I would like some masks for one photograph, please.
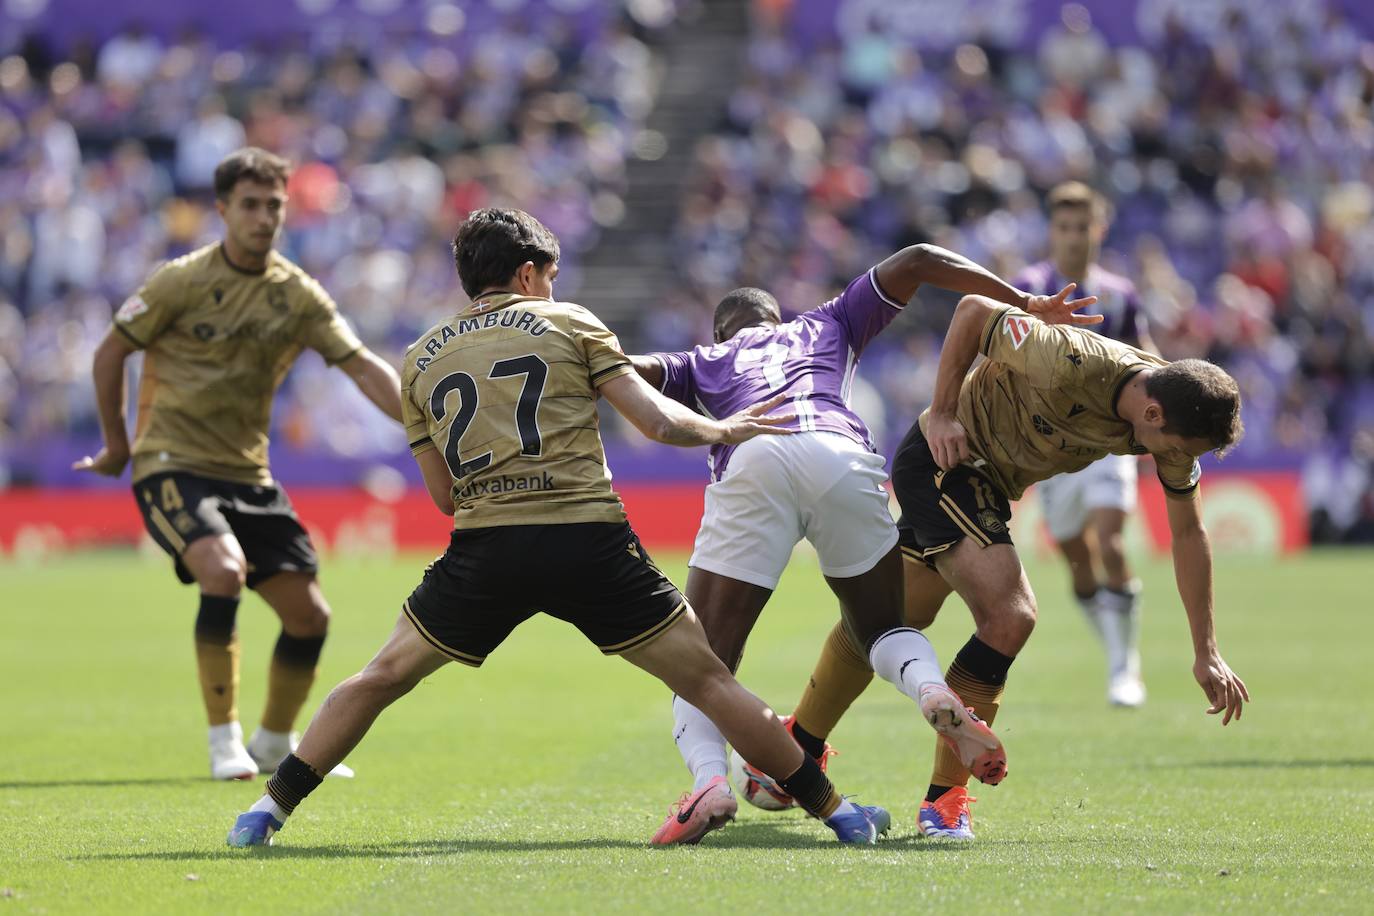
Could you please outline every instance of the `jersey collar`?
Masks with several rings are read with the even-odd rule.
[[[508,292],[499,292],[483,296],[478,299],[466,310],[465,314],[480,314],[498,310],[518,302],[533,301],[545,302],[552,301],[543,298]]]

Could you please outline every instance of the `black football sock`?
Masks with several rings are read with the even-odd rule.
[[[812,757],[804,755],[802,765],[792,774],[786,778],[776,780],[779,787],[794,799],[799,806],[814,816],[823,819],[829,817],[839,806],[841,800],[833,785]]]
[[[289,814],[322,782],[322,776],[293,753],[283,759],[266,785],[266,792],[279,807]]]
[[[811,734],[804,729],[798,722],[794,720],[791,727],[791,733],[797,742],[810,757],[820,759],[825,749],[825,739]]]

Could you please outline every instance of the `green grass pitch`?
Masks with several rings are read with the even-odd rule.
[[[165,564],[112,553],[0,569],[0,799],[5,839],[0,851],[0,913],[127,912],[718,912],[1078,911],[1171,912],[1369,911],[1374,908],[1374,689],[1369,553],[1328,553],[1283,561],[1227,559],[1217,569],[1222,652],[1250,685],[1254,701],[1241,721],[1223,729],[1192,680],[1186,626],[1167,563],[1146,565],[1145,657],[1150,703],[1136,712],[1105,707],[1101,658],[1057,568],[1039,563],[1030,571],[1041,600],[1041,625],[1013,672],[998,729],[1009,749],[1012,775],[998,789],[979,788],[973,847],[917,839],[912,822],[929,771],[932,737],[909,703],[879,681],[832,736],[841,753],[831,768],[840,790],[891,807],[895,830],[878,848],[839,848],[824,829],[795,812],[773,816],[744,806],[738,821],[697,848],[650,850],[645,843],[686,781],[671,741],[667,691],[628,664],[603,658],[570,627],[544,618],[530,622],[478,672],[450,665],[389,711],[351,759],[359,778],[328,781],[298,812],[270,850],[229,851],[223,840],[234,816],[259,796],[262,785],[209,782],[191,647],[194,591],[177,586]],[[765,614],[742,669],[743,681],[783,711],[791,710],[836,611],[812,560],[800,557]],[[311,708],[329,687],[362,665],[387,634],[424,558],[333,559],[323,572],[336,620]],[[246,730],[257,723],[275,623],[255,597],[240,612],[245,655],[241,707]],[[951,601],[930,633],[946,662],[972,629],[965,608]],[[669,573],[682,580],[682,558],[666,558]]]

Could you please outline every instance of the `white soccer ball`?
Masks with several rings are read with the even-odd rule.
[[[746,762],[740,754],[732,749],[730,760],[730,779],[738,795],[751,805],[769,811],[782,811],[795,805],[792,799],[775,786],[777,785],[760,773],[761,780],[749,775],[745,768]]]

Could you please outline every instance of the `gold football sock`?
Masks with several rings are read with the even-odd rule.
[[[237,721],[238,715],[236,703],[239,683],[239,666],[240,650],[235,625],[238,597],[202,595],[195,625],[195,644],[198,674],[209,725],[215,726]]]
[[[861,650],[856,647],[844,622],[839,621],[828,636],[813,672],[794,713],[796,721],[806,732],[822,739],[827,737],[847,710],[873,679],[873,672]]]
[[[976,715],[990,725],[996,717],[1004,690],[1007,670],[1014,659],[996,651],[974,636],[959,652],[946,673],[947,685],[957,693],[966,706],[972,707]],[[971,776],[955,752],[942,740],[937,739],[935,761],[931,781],[932,788],[941,787],[966,786]]]
[[[290,732],[316,678],[319,658],[325,637],[295,637],[283,632],[278,639],[269,670],[268,697],[261,721],[261,727],[266,730],[281,733]]]
[[[198,673],[209,725],[214,726],[237,721],[238,713],[236,704],[239,681],[240,647],[236,633],[227,644],[208,642],[197,639],[195,643]]]

